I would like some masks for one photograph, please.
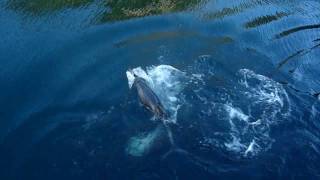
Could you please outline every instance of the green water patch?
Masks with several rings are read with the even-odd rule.
[[[112,0],[110,1],[106,1],[106,6],[111,8],[111,12],[103,14],[102,21],[102,22],[107,21],[112,21],[128,19],[136,17],[142,17],[146,16],[162,14],[167,13],[181,11],[185,10],[199,3],[201,1],[199,0],[191,0],[187,1],[181,0],[136,0],[128,1],[116,0]]]
[[[183,11],[189,8],[193,7],[198,4],[202,0],[190,0],[186,1],[182,0],[132,0],[128,1],[118,0],[104,0],[101,2],[96,2],[93,0],[45,0],[47,1],[39,0],[8,0],[7,7],[13,10],[36,16],[44,14],[53,13],[65,9],[75,8],[79,8],[84,7],[96,3],[99,7],[104,9],[101,14],[97,14],[97,22],[100,23],[112,21],[116,21],[140,17]]]
[[[16,11],[20,11],[34,15],[39,15],[57,11],[60,10],[68,8],[77,8],[88,5],[94,1],[92,0],[42,0],[9,0],[7,6],[11,9],[12,9]]]

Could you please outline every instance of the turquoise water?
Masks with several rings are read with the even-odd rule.
[[[190,1],[167,0],[159,1],[104,1],[78,0],[71,1],[5,0],[0,3],[0,179],[182,179],[271,179],[318,179],[320,175],[320,122],[320,103],[318,95],[320,91],[320,62],[320,2],[303,0],[250,0],[224,1],[220,0]],[[151,114],[140,105],[135,93],[128,86],[127,70],[137,68],[145,77],[171,114],[169,124],[175,144],[182,151],[171,151],[170,136],[162,124],[154,119]]]

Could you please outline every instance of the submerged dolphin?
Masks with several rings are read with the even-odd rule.
[[[140,100],[142,104],[158,118],[160,118],[162,119],[167,117],[167,114],[160,100],[153,90],[151,89],[145,79],[142,78],[138,76],[134,73],[132,72],[135,78],[134,81],[133,85],[136,89]]]

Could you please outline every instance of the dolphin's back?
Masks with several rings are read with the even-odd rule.
[[[136,77],[134,82],[134,86],[136,87],[140,100],[142,103],[144,105],[157,116],[161,117],[166,115],[164,114],[166,114],[162,105],[161,101],[151,88],[150,88],[145,80],[139,77]]]

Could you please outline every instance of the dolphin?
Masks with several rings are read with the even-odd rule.
[[[145,79],[138,76],[134,73],[132,72],[135,78],[134,80],[133,87],[135,87],[137,91],[140,102],[150,111],[158,118],[163,119],[168,117],[168,115],[160,100],[153,90],[150,88],[146,80]]]
[[[147,109],[152,112],[155,116],[155,117],[160,119],[167,132],[168,137],[171,145],[171,149],[166,153],[162,156],[162,159],[166,159],[169,155],[175,152],[180,153],[187,155],[193,159],[199,161],[200,159],[187,151],[180,148],[175,144],[172,131],[171,130],[170,126],[166,120],[170,117],[169,116],[168,112],[166,111],[159,98],[156,94],[151,88],[148,84],[148,83],[144,78],[140,77],[137,75],[131,70],[129,70],[134,77],[134,81],[132,87],[135,87],[137,91],[140,101],[144,106]]]

